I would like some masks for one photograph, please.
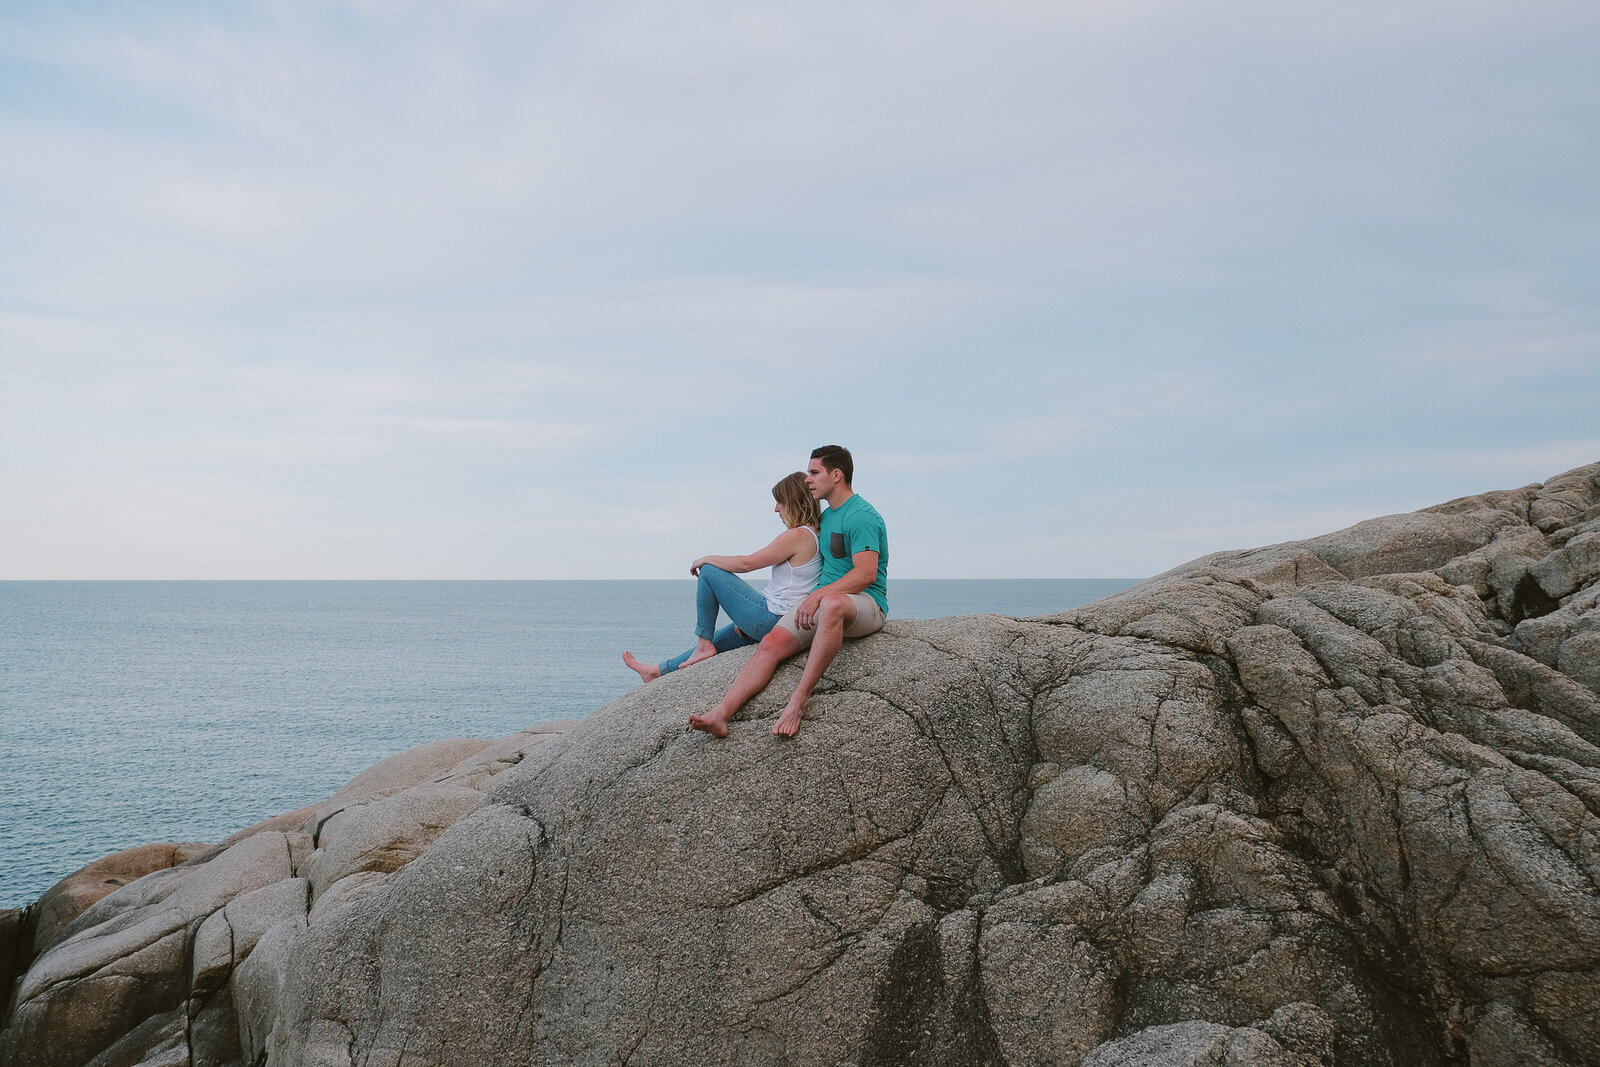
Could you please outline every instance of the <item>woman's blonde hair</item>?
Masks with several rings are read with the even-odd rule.
[[[806,484],[806,475],[801,472],[796,472],[779,481],[772,489],[772,494],[780,509],[780,514],[791,529],[802,525],[818,526],[820,522],[820,507],[811,494]]]

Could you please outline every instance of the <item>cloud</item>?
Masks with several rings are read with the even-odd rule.
[[[1593,307],[1574,301],[1560,301],[1529,291],[1537,286],[1520,279],[1474,300],[1478,313],[1433,325],[1403,340],[1390,355],[1417,377],[1453,391],[1473,392],[1516,387],[1531,380],[1558,380],[1593,385],[1600,377],[1600,316]]]
[[[1544,477],[1592,443],[1600,348],[1589,256],[1599,215],[1589,123],[1600,89],[1589,49],[1600,15],[1591,5],[1359,4],[1326,11],[1253,3],[1066,3],[470,5],[281,3],[8,8],[0,23],[7,101],[0,122],[0,491],[26,490],[30,528],[0,536],[14,573],[180,573],[188,559],[240,574],[370,573],[358,546],[388,529],[382,572],[529,574],[675,573],[722,528],[737,542],[766,535],[765,486],[823,439],[850,443],[875,494],[905,517],[904,560],[953,565],[1008,528],[1007,567],[1080,574],[1060,553],[1115,551],[1116,573],[1147,571],[1212,538],[1266,536],[1375,507]],[[1167,502],[1128,511],[1127,485]],[[120,545],[84,529],[140,528]]]

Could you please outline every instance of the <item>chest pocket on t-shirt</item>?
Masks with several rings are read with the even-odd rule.
[[[848,555],[848,549],[845,535],[841,532],[831,532],[830,537],[830,550],[833,557],[837,559],[845,559]]]

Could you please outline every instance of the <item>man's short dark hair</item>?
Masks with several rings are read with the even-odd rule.
[[[848,449],[838,445],[824,445],[813,450],[810,458],[820,460],[826,470],[842,472],[846,484],[851,486],[853,479],[853,459]]]

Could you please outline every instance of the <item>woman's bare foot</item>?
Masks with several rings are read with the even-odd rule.
[[[646,683],[657,679],[662,675],[659,667],[639,661],[631,652],[625,651],[622,657],[626,666],[638,673],[642,680]]]
[[[798,731],[805,708],[804,703],[797,707],[791,703],[785,707],[771,732],[776,736],[793,737]]]
[[[717,654],[717,649],[711,641],[706,639],[697,637],[696,647],[691,654],[685,661],[683,666],[691,665],[712,657]]]
[[[726,716],[718,715],[715,711],[704,715],[690,715],[689,724],[691,728],[705,732],[719,738],[726,738],[728,731]]]

